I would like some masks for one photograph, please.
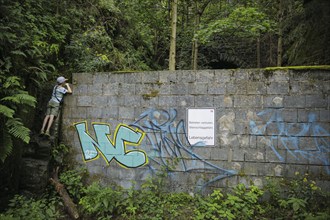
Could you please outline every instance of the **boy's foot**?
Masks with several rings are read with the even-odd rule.
[[[39,134],[41,136],[45,134],[43,130],[41,130]]]
[[[50,135],[49,131],[46,131],[44,134],[45,136],[50,137]]]

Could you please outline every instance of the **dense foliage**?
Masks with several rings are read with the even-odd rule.
[[[22,147],[30,141],[31,131],[36,130],[34,108],[45,104],[37,102],[42,94],[42,90],[59,75],[64,75],[69,78],[73,72],[161,70],[168,68],[168,57],[170,38],[171,0],[59,0],[55,1],[41,0],[0,0],[0,171],[7,171],[6,176],[15,176],[11,170],[21,156]],[[176,69],[207,68],[233,68],[275,66],[277,61],[278,65],[329,64],[329,33],[327,10],[329,4],[327,0],[304,1],[300,0],[276,1],[258,0],[234,1],[220,0],[179,0],[178,5]],[[16,162],[10,163],[11,168],[6,166],[6,159],[10,155],[15,156]],[[6,180],[2,177],[0,184]],[[315,45],[320,45],[314,50]],[[317,27],[319,21],[321,26]]]
[[[329,196],[318,187],[315,182],[310,180],[307,174],[303,175],[297,174],[296,179],[269,179],[267,184],[261,189],[253,185],[247,187],[243,184],[239,184],[227,192],[217,188],[209,195],[178,193],[168,193],[164,187],[161,175],[157,178],[150,179],[143,184],[140,189],[132,189],[125,190],[118,186],[101,186],[97,181],[87,186],[83,186],[81,172],[68,171],[62,174],[61,181],[69,186],[68,191],[77,204],[81,214],[81,219],[115,219],[119,220],[174,219],[190,220],[209,219],[226,219],[230,220],[237,219],[315,219],[324,220],[330,218],[329,207]],[[57,197],[44,196],[40,198],[30,198],[23,196],[16,196],[11,200],[9,209],[0,215],[1,219],[63,219],[67,216],[63,209],[63,205]]]

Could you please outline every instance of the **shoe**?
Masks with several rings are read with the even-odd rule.
[[[43,130],[41,130],[39,134],[41,136],[45,134]]]
[[[50,137],[50,134],[47,130],[44,134],[45,136]]]

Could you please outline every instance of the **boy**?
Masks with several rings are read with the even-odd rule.
[[[48,103],[47,108],[46,115],[44,119],[42,127],[40,133],[41,135],[50,136],[50,129],[54,120],[54,118],[58,116],[60,106],[62,102],[63,98],[63,96],[67,93],[71,94],[72,90],[69,84],[65,82],[68,80],[65,77],[61,76],[57,78],[57,85],[54,86],[51,98]]]

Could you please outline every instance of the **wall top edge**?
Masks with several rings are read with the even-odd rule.
[[[171,71],[167,70],[141,71],[138,70],[134,71],[126,71],[94,72],[79,72],[73,73],[78,75],[83,74],[94,74],[92,75],[99,74],[123,74],[144,73],[159,73],[163,72],[170,73],[178,73],[183,72],[181,73],[190,72],[243,72],[252,72],[250,71],[257,72],[265,72],[263,71],[269,72],[267,71],[275,72],[279,71],[284,72],[291,71],[295,72],[297,71],[301,72],[308,71],[319,71],[326,72],[326,73],[330,72],[330,65],[323,65],[319,66],[298,66],[276,67],[257,68],[243,69],[214,69],[192,70],[181,70]]]

